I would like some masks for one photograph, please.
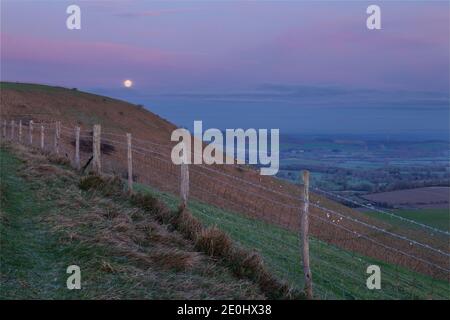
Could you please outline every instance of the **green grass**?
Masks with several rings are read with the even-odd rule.
[[[28,182],[16,174],[23,163],[4,149],[0,149],[1,169],[1,207],[2,215],[0,227],[0,244],[1,248],[0,263],[0,274],[1,282],[0,299],[81,299],[102,297],[104,293],[114,287],[126,287],[129,281],[124,277],[106,273],[100,270],[101,263],[108,254],[108,250],[79,243],[64,244],[60,242],[58,236],[50,231],[41,223],[41,219],[54,208],[54,203],[48,199],[37,199],[34,194],[39,185]],[[89,290],[68,290],[66,286],[67,277],[66,270],[68,266],[73,264],[82,266],[82,284]],[[62,187],[57,183],[53,187]]]
[[[46,92],[51,93],[59,91],[63,92],[64,91],[70,91],[65,88],[56,86],[45,85],[39,84],[26,83],[4,82],[0,82],[0,88],[3,89],[11,89],[26,92],[35,91]],[[75,92],[77,91],[72,91]]]
[[[173,293],[163,288],[155,288],[155,283],[139,285],[138,280],[126,272],[115,274],[103,272],[100,267],[104,260],[115,266],[129,265],[128,259],[112,254],[106,247],[87,245],[79,242],[61,243],[57,235],[51,232],[40,220],[54,210],[55,198],[36,198],[36,191],[44,186],[38,183],[24,180],[18,173],[23,165],[20,160],[1,148],[0,152],[1,166],[1,223],[0,227],[1,241],[0,270],[1,282],[0,299],[11,298],[48,299],[97,298],[112,295],[121,298],[145,297],[174,298]],[[313,275],[314,291],[317,297],[325,299],[450,299],[449,283],[438,280],[344,250],[313,238],[311,242],[311,266]],[[298,235],[274,225],[250,218],[235,212],[226,211],[192,199],[189,203],[190,211],[206,225],[216,225],[245,247],[258,251],[269,268],[279,277],[300,288],[304,285],[300,264]],[[87,288],[80,291],[66,289],[66,267],[71,264],[82,265],[83,283]],[[372,264],[380,265],[382,274],[382,289],[371,291],[366,288],[366,267]],[[166,193],[162,193],[144,185],[136,185],[136,190],[151,193],[159,198],[171,209],[176,209],[179,203],[178,197]],[[57,194],[68,187],[68,183],[63,179],[58,179],[45,186],[52,193]],[[175,274],[160,273],[159,279],[167,277],[175,281]],[[76,215],[77,211],[60,212],[67,216]],[[96,230],[87,227],[84,234],[90,234]],[[183,278],[196,277],[192,274],[185,274]],[[229,277],[224,277],[222,281],[230,281]]]
[[[50,164],[45,160],[27,159],[32,163],[24,163],[9,150],[2,147],[0,151],[1,198],[0,231],[0,299],[244,299],[259,299],[264,298],[256,284],[233,276],[229,269],[204,255],[190,268],[178,269],[155,258],[151,258],[154,253],[198,256],[191,243],[187,242],[178,234],[157,223],[152,216],[145,217],[124,198],[111,199],[89,191],[81,191],[78,186],[79,177],[62,165]],[[82,290],[67,290],[67,267],[74,264],[80,266]],[[156,237],[147,244],[140,245],[139,238],[144,234],[138,227],[152,225],[151,235]],[[135,213],[139,221],[126,223],[127,228],[138,228],[129,234],[114,227],[125,224],[123,218],[133,219]],[[36,169],[42,165],[46,168],[60,168],[54,174]],[[124,241],[118,246],[111,245],[109,241],[117,236]],[[132,256],[134,252],[143,253],[149,260],[139,260]],[[110,213],[116,215],[119,220],[104,217]],[[104,236],[111,236],[110,240],[102,240]],[[130,244],[134,236],[139,239]]]
[[[450,289],[447,282],[439,280],[370,258],[347,251],[313,238],[310,244],[312,270],[315,294],[320,298],[327,299],[450,299]],[[256,250],[261,254],[269,268],[281,278],[300,288],[303,286],[303,279],[300,267],[299,247],[297,234],[267,223],[244,216],[238,213],[227,211],[193,200],[189,202],[189,210],[204,223],[208,225],[216,225],[227,233],[236,241],[249,248]],[[382,275],[382,290],[368,290],[366,286],[366,268],[372,264],[380,265]],[[162,193],[143,185],[137,185],[136,190],[143,192],[149,192],[163,200],[169,207],[176,208],[179,202],[177,197],[166,193]]]
[[[395,210],[386,210],[389,212],[400,217],[406,218],[425,225],[431,227],[444,231],[450,231],[450,216],[449,209],[397,209]],[[410,222],[405,222],[400,219],[379,212],[367,210],[361,210],[362,213],[379,220],[387,222],[396,230],[396,228],[406,228],[415,230],[419,229],[423,231],[431,232],[431,231]]]
[[[409,210],[405,210],[395,210],[394,213],[405,218],[407,218],[445,231],[450,231],[450,213],[449,209],[427,209]]]

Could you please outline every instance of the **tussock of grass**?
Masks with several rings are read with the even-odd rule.
[[[229,258],[231,254],[232,244],[230,238],[223,232],[216,227],[208,227],[210,228],[203,229],[197,236],[195,244],[196,248],[204,252],[210,256],[217,257]]]
[[[160,222],[173,228],[195,244],[195,248],[211,257],[222,260],[236,276],[254,281],[268,297],[276,299],[305,298],[302,293],[294,290],[289,286],[272,275],[266,268],[261,257],[257,254],[235,244],[228,235],[216,227],[206,227],[186,209],[180,207],[176,210],[171,210],[157,198],[151,195],[137,192],[130,195],[129,199],[132,205],[136,206],[153,216]],[[129,196],[124,191],[123,184],[119,178],[105,177],[90,175],[81,179],[79,187],[84,190],[98,190],[107,195],[117,195],[120,190],[122,197]],[[161,251],[157,254],[151,254],[155,261],[177,269],[182,269],[192,266],[194,260],[189,256],[176,254],[170,255]],[[156,234],[152,232],[152,226],[148,225],[143,228],[148,228],[146,240],[151,241],[167,239],[167,235]],[[114,230],[123,233],[131,233],[129,223],[121,223],[114,226]],[[142,263],[149,260],[149,256],[142,256],[139,252],[127,253],[127,257],[131,254]],[[135,239],[137,243],[143,244],[144,239]],[[143,219],[142,215],[138,220]],[[111,188],[115,192],[110,192]]]
[[[130,202],[154,216],[159,222],[169,225],[181,233],[187,239],[193,241],[196,249],[212,257],[222,259],[225,263],[233,272],[236,276],[256,282],[267,296],[274,299],[304,298],[303,293],[295,290],[285,283],[280,281],[269,272],[264,265],[262,258],[256,253],[243,248],[236,245],[226,233],[214,226],[205,228],[200,221],[196,218],[186,209],[181,207],[174,211],[169,210],[164,203],[150,194],[137,192],[130,195]],[[80,180],[80,188],[84,190],[103,190],[108,187],[116,190],[116,194],[120,190],[123,196],[127,196],[123,191],[123,185],[118,183],[114,178],[90,175]],[[153,241],[157,240],[168,239],[160,234],[155,234],[151,232],[152,227],[148,224],[147,240]],[[130,232],[127,224],[119,224],[114,227],[114,230],[124,232]],[[161,257],[161,261],[171,261],[166,258]]]
[[[81,178],[79,184],[79,188],[85,191],[91,190],[100,192],[103,196],[114,196],[121,195],[124,189],[124,183],[119,177],[115,176],[111,176],[101,177],[94,174],[89,175]]]
[[[187,238],[192,241],[197,241],[197,237],[202,233],[203,227],[201,222],[197,219],[193,217],[191,213],[186,210],[179,210],[178,214],[177,223],[177,227],[180,232]]]
[[[150,195],[144,195],[139,193],[137,194],[133,194],[131,197],[131,201],[132,203],[153,214],[158,214],[163,210],[163,206],[162,205],[158,200],[158,199]]]
[[[52,163],[60,165],[68,166],[70,165],[70,161],[68,158],[58,155],[50,153],[50,154],[47,155],[47,159]]]
[[[257,254],[241,248],[235,248],[230,258],[232,262],[232,266],[235,273],[241,276],[251,277],[259,280],[264,276],[266,276],[262,258]]]
[[[133,193],[130,198],[131,203],[136,206],[155,216],[155,218],[160,222],[172,226],[176,226],[176,221],[178,217],[178,212],[173,212],[169,209],[160,201],[156,198],[151,195],[147,194],[139,193]]]
[[[270,298],[275,299],[304,298],[303,294],[294,290],[285,283],[280,281],[267,270],[260,255],[256,253],[235,245],[232,241],[229,236],[215,226],[202,230],[198,235],[196,241],[196,248],[206,253],[211,256],[223,258],[228,264],[234,274],[240,277],[250,279],[258,284],[262,290]]]
[[[170,211],[161,201],[149,194],[136,193],[131,196],[131,202],[152,214],[156,215],[161,222],[172,225],[176,230],[180,232],[188,239],[194,242],[196,249],[212,257],[222,259],[227,266],[231,269],[236,276],[249,279],[257,283],[262,290],[269,298],[276,299],[304,299],[303,293],[297,291],[275,277],[266,269],[262,259],[257,253],[251,252],[235,244],[228,235],[216,227],[203,227],[202,223],[187,210],[181,207],[175,211]]]

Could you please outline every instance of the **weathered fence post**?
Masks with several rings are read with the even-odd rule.
[[[182,163],[181,165],[180,186],[181,206],[183,209],[186,208],[188,199],[189,189],[189,179],[188,160],[187,162],[188,156],[186,152],[186,148],[183,148]]]
[[[79,150],[80,140],[79,142],[80,136],[80,127],[78,126],[76,126],[75,131],[75,166],[77,170],[80,170],[80,159]]]
[[[33,120],[30,120],[29,123],[29,142],[31,146],[33,143]]]
[[[23,142],[22,141],[22,120],[19,120],[19,143]]]
[[[127,152],[128,172],[128,189],[129,193],[132,193],[133,191],[133,175],[132,156],[132,146],[131,141],[132,137],[130,133],[128,133],[126,134],[127,140]]]
[[[95,173],[100,175],[101,173],[101,142],[100,138],[101,132],[101,126],[99,125],[94,125],[93,130],[93,169]]]
[[[44,126],[45,125],[41,124],[40,131],[40,145],[42,150],[44,150]]]
[[[60,121],[56,121],[55,124],[54,145],[55,153],[58,154],[59,154],[60,137],[60,133],[61,123]]]
[[[305,283],[305,292],[308,299],[313,299],[312,276],[310,268],[309,245],[309,193],[309,171],[305,170],[302,172],[303,182],[303,209],[301,213],[300,219],[301,259],[302,257],[303,268]]]
[[[15,121],[13,120],[11,120],[11,141],[15,140],[14,139],[14,135]]]
[[[6,140],[7,134],[7,122],[5,119],[3,122],[3,138],[5,138]]]

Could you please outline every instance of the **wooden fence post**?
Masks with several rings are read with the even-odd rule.
[[[131,143],[132,137],[130,133],[128,133],[126,134],[127,140],[127,153],[128,173],[128,189],[129,193],[132,193],[133,191],[133,175],[132,156],[132,141]]]
[[[19,143],[23,142],[22,141],[22,120],[19,120]]]
[[[79,126],[76,126],[75,131],[75,166],[77,170],[80,170],[80,159],[79,150],[80,128]]]
[[[58,154],[59,154],[60,138],[60,131],[61,123],[60,121],[56,121],[55,124],[54,145],[55,153]]]
[[[44,150],[44,126],[45,125],[41,124],[40,131],[40,145],[42,150]]]
[[[5,119],[3,122],[3,138],[7,139],[6,138],[7,134],[7,122]]]
[[[29,123],[29,142],[31,146],[33,143],[33,120],[30,120]]]
[[[15,121],[13,120],[11,120],[11,141],[15,140],[14,139],[14,135]]]
[[[189,177],[188,160],[187,162],[188,156],[186,152],[186,148],[183,148],[183,157],[181,166],[180,185],[181,206],[183,209],[187,207],[188,196],[189,194]]]
[[[301,254],[305,283],[305,292],[308,299],[312,299],[313,297],[312,276],[310,268],[309,245],[309,185],[309,171],[305,170],[302,172],[303,182],[303,209],[301,213],[300,220],[300,232]]]
[[[101,132],[101,126],[99,125],[94,125],[93,130],[93,169],[95,173],[100,175],[101,173],[101,142],[100,138]]]

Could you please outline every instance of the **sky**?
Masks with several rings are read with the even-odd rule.
[[[46,1],[1,0],[1,81],[32,82],[63,86],[111,96],[140,104],[180,126],[191,128],[194,120],[203,120],[205,128],[279,128],[281,133],[340,134],[397,134],[428,137],[449,136],[450,9],[448,1],[161,1],[116,0],[112,1]],[[66,7],[75,3],[81,7],[81,30],[67,30],[66,25]],[[381,7],[381,30],[368,30],[366,26],[366,9],[372,3]],[[125,88],[122,82],[127,79],[134,81],[132,88]]]

